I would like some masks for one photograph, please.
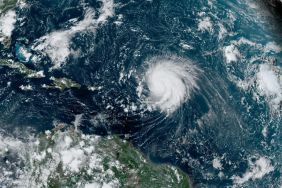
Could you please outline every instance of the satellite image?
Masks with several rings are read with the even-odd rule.
[[[0,188],[226,188],[282,188],[282,0],[0,0]]]

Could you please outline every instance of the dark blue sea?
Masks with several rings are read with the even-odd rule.
[[[79,128],[86,134],[109,135],[117,135],[128,140],[155,163],[168,163],[180,168],[190,176],[195,187],[280,187],[282,168],[282,75],[282,18],[263,1],[245,0],[103,0],[27,0],[26,4],[16,8],[17,19],[11,38],[10,48],[1,47],[1,58],[20,62],[30,69],[44,72],[44,77],[39,78],[29,77],[10,67],[0,66],[0,116],[2,129],[9,131],[30,129],[34,134],[52,129],[57,122],[72,125],[78,115],[82,116]],[[175,96],[183,100],[170,111],[166,111],[163,103],[154,104],[157,95],[152,98],[147,72],[157,61],[165,72],[161,76],[170,78],[150,87],[161,87],[164,83],[166,89],[170,90],[169,102],[174,102]],[[46,89],[45,85],[52,85],[52,78],[68,78],[82,87],[70,87],[62,90],[55,88]],[[182,97],[182,82],[187,90],[190,86],[182,76],[181,66],[190,73],[195,75],[195,89],[191,89],[188,97]],[[176,69],[161,63],[165,61],[176,63]],[[146,101],[148,97],[152,103],[151,109]],[[33,89],[24,89],[20,86],[29,86]],[[142,91],[138,93],[141,86]]]

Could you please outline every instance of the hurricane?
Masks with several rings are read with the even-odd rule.
[[[0,187],[12,188],[17,187],[68,187],[72,188],[121,187],[157,188],[162,187],[199,187],[203,188],[232,187],[252,188],[257,187],[281,187],[282,177],[282,75],[282,34],[281,0],[206,0],[202,1],[182,0],[0,0]]]
[[[147,86],[149,91],[149,95],[146,102],[154,108],[158,108],[163,112],[171,113],[181,106],[182,103],[189,99],[193,92],[197,87],[197,76],[196,67],[188,60],[174,56],[169,57],[155,57],[149,60],[148,62],[150,65],[146,73],[145,78]]]

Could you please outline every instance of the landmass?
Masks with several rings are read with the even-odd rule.
[[[18,0],[0,0],[0,13],[3,14],[1,13],[5,13],[9,10],[15,8]]]
[[[25,143],[15,138],[8,138],[0,134],[0,157],[7,165],[2,169],[3,175],[0,171],[0,185],[32,187],[46,187],[50,188],[69,187],[83,187],[87,188],[94,187],[131,187],[150,188],[169,187],[186,188],[190,187],[188,176],[183,172],[175,167],[164,164],[160,165],[154,164],[148,160],[126,140],[123,140],[117,136],[109,136],[103,137],[95,135],[86,135],[75,129],[68,129],[63,131],[64,125],[60,125],[55,129],[39,135],[29,142]],[[18,170],[14,175],[13,170],[16,166]]]

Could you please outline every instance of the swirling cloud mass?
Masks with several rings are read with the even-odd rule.
[[[191,61],[174,56],[170,57],[156,57],[148,61],[150,64],[145,76],[145,81],[149,91],[149,96],[147,97],[147,101],[150,106],[154,108],[157,108],[164,112],[170,113],[175,111],[184,102],[191,97],[193,90],[197,88],[197,68],[193,65]]]

